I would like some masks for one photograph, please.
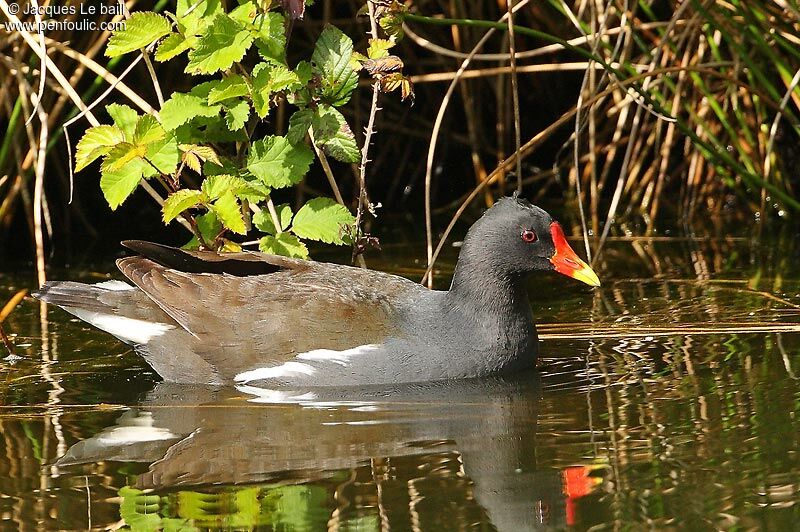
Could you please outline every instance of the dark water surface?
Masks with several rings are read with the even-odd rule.
[[[4,322],[21,358],[0,360],[0,530],[101,530],[125,527],[135,530],[256,529],[263,530],[619,530],[800,530],[800,261],[796,236],[790,233],[773,242],[756,238],[636,239],[611,241],[598,270],[604,286],[595,291],[551,274],[531,280],[531,295],[541,334],[543,359],[539,371],[513,378],[319,393],[291,404],[262,404],[235,390],[161,384],[126,346],[55,309],[27,299]],[[382,268],[419,278],[419,270],[405,250],[386,250]],[[33,281],[8,271],[0,274],[0,305]],[[50,277],[102,281],[100,274],[60,271]]]

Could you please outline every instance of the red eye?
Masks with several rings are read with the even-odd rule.
[[[536,234],[533,230],[527,229],[522,231],[521,236],[522,240],[527,243],[532,243],[538,240],[538,238]]]

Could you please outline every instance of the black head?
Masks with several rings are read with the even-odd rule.
[[[589,266],[578,257],[568,244],[560,225],[544,210],[519,197],[508,197],[500,200],[483,215],[468,231],[459,261],[463,260],[474,266],[481,264],[483,270],[487,269],[501,275],[517,276],[539,271],[557,271],[593,286],[599,286],[600,282]]]

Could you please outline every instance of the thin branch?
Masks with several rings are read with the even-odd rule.
[[[369,117],[367,126],[365,129],[365,138],[362,150],[361,162],[359,168],[359,192],[352,260],[354,263],[358,257],[360,267],[365,267],[363,256],[357,253],[357,244],[362,232],[361,227],[364,210],[368,205],[368,200],[366,188],[366,167],[369,161],[369,149],[374,131],[375,118],[378,110],[378,101],[380,90],[380,83],[376,80],[373,84],[373,91]],[[371,0],[367,0],[371,28],[370,33],[372,39],[378,39],[378,26],[375,14],[375,9]]]
[[[329,163],[325,154],[319,147],[316,142],[312,130],[309,128],[309,135],[312,145],[321,164],[336,199],[338,203],[344,206],[345,204]]]

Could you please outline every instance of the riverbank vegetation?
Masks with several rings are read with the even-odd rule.
[[[354,258],[377,243],[373,237],[389,214],[404,211],[427,233],[429,262],[448,219],[517,189],[534,201],[565,206],[599,252],[606,237],[615,234],[655,234],[669,227],[686,226],[698,215],[734,213],[745,218],[786,217],[800,208],[796,192],[800,103],[799,9],[794,1],[619,1],[600,6],[586,0],[506,3],[432,2],[274,2],[224,6],[212,0],[129,4],[129,13],[94,18],[127,23],[114,31],[9,31],[0,42],[0,114],[8,129],[0,145],[0,247],[8,253],[36,253],[40,273],[48,253],[75,234],[115,234],[113,227],[157,227],[154,218],[182,223],[192,232],[176,238],[214,249],[255,249],[306,257],[308,240],[352,245]],[[36,17],[11,14],[6,0],[0,0],[0,10],[8,21],[36,21]],[[60,18],[80,22],[82,14]]]

